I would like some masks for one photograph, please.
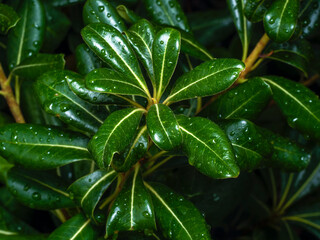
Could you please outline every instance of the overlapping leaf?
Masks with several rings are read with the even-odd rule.
[[[0,33],[3,34],[7,34],[8,30],[15,26],[19,20],[19,16],[17,14],[14,10],[14,9],[7,5],[0,3]]]
[[[271,5],[273,0],[249,0],[245,2],[244,13],[247,19],[251,21],[252,22],[258,22],[262,20],[264,15],[267,10]]]

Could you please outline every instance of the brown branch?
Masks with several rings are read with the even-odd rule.
[[[2,91],[4,97],[15,120],[18,123],[25,123],[25,121],[20,108],[19,104],[17,103],[13,93],[12,89],[8,80],[4,72],[1,63],[0,65],[0,84]]]
[[[309,86],[313,84],[316,80],[320,78],[320,75],[318,74],[314,74],[314,75],[302,83],[304,86]]]

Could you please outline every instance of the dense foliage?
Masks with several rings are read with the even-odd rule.
[[[105,238],[114,239],[260,239],[320,239],[320,146],[320,102],[318,98],[320,62],[320,0],[235,0],[219,1],[135,0],[112,1],[104,0],[0,0],[0,198],[0,239],[92,240]]]

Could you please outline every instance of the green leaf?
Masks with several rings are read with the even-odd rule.
[[[107,221],[106,228],[106,237],[112,235],[116,232],[121,231],[143,231],[146,229],[151,230],[156,228],[155,218],[152,200],[150,195],[143,183],[142,177],[139,171],[139,167],[135,167],[134,171],[126,182],[121,191],[117,197],[111,208]]]
[[[47,52],[54,52],[60,45],[65,38],[71,25],[71,21],[68,18],[63,12],[56,8],[51,6],[50,3],[46,2],[44,3],[46,18],[46,22],[45,37],[43,45],[41,49],[42,51]]]
[[[135,80],[125,75],[115,71],[111,69],[103,68],[99,68],[101,69],[96,69],[90,72],[85,78],[87,88],[92,91],[103,93],[115,94],[130,95],[134,95],[139,96],[146,97],[145,90],[137,84]]]
[[[75,78],[67,78],[67,81],[71,90],[79,97],[88,102],[93,104],[116,105],[114,104],[120,105],[124,105],[129,103],[118,96],[104,93],[95,92],[87,89],[85,85],[85,81],[83,78],[77,77]]]
[[[139,16],[133,11],[129,9],[124,5],[120,5],[116,7],[116,9],[119,15],[127,22],[131,24],[135,23],[141,19],[141,17]]]
[[[24,59],[38,53],[40,49],[44,39],[45,21],[45,14],[43,6],[40,0],[27,0],[22,2],[22,4],[18,11],[18,15],[20,16],[20,20],[12,31],[11,30],[8,36],[7,55],[7,61],[10,69],[12,69],[16,66],[20,64]]]
[[[18,15],[14,10],[13,8],[7,5],[3,4],[0,3],[0,34],[7,34],[8,30],[12,28],[16,25],[19,20],[19,16]]]
[[[124,32],[126,29],[125,23],[119,15],[116,9],[106,0],[87,0],[83,8],[83,20],[85,24],[86,25],[92,23],[104,23],[109,25],[113,27],[119,31],[120,32]]]
[[[86,0],[51,0],[49,1],[52,6],[57,7],[63,7],[67,6],[81,3],[85,1]]]
[[[299,19],[302,23],[302,36],[308,38],[316,36],[319,32],[320,28],[319,29],[320,23],[320,5],[318,0],[310,0],[306,1],[302,1],[301,4],[301,11],[299,15]]]
[[[82,214],[78,214],[70,219],[66,222],[64,223],[58,228],[53,232],[51,234],[48,238],[48,240],[83,240],[83,239],[90,240],[96,240],[98,236],[98,231],[94,229],[91,223],[91,219],[86,219]]]
[[[227,2],[236,28],[243,47],[243,61],[245,60],[247,56],[252,29],[252,24],[246,18],[244,14],[245,2],[245,0],[228,0]]]
[[[207,119],[198,117],[190,118],[181,115],[177,117],[183,137],[182,147],[189,159],[189,163],[197,168],[202,173],[213,178],[220,178],[237,177],[239,174],[239,169],[236,163],[232,147],[225,133],[213,122]]]
[[[141,127],[136,136],[130,145],[129,144],[130,148],[126,148],[126,149],[123,153],[117,154],[115,155],[112,163],[112,167],[117,171],[120,172],[124,172],[128,171],[131,167],[143,157],[147,151],[148,143],[149,139],[148,136],[147,126],[143,126],[145,127]]]
[[[95,133],[103,122],[107,115],[107,111],[105,108],[88,103],[81,99],[69,89],[68,82],[78,78],[82,78],[79,74],[66,70],[62,71],[47,72],[39,78],[35,84],[35,89],[40,101],[40,103],[45,111],[58,117],[64,122],[84,131],[91,133]]]
[[[278,168],[282,170],[292,172],[292,171],[297,172],[302,170],[306,168],[310,162],[311,156],[305,149],[301,147],[294,142],[289,139],[285,138],[278,134],[272,132],[265,129],[260,128],[260,130],[264,136],[272,145],[273,149],[273,153],[271,157],[264,160],[266,165],[274,168]]]
[[[90,141],[88,147],[92,153],[95,160],[100,168],[109,168],[113,160],[114,154],[124,151],[125,149],[130,143],[136,133],[141,118],[144,111],[143,109],[128,108],[114,112],[109,116],[92,139]]]
[[[299,11],[299,0],[277,0],[272,3],[271,7],[267,10],[264,16],[264,27],[267,34],[273,41],[278,42],[284,42],[289,40],[292,36],[296,28]]]
[[[255,119],[261,111],[265,108],[269,101],[271,97],[271,87],[259,78],[252,78],[246,82],[234,88],[220,96],[220,97],[205,109],[201,115],[206,116],[213,120],[222,119],[235,119],[240,118],[251,119]]]
[[[273,98],[283,113],[286,117],[289,125],[294,128],[315,137],[316,139],[320,139],[320,112],[318,111],[320,107],[320,102],[317,96],[313,92],[303,85],[289,80],[281,77],[271,76],[265,76],[261,79],[271,86],[273,94]]]
[[[7,176],[7,174],[8,170],[14,166],[15,165],[11,164],[5,160],[5,159],[0,156],[0,182],[5,183]]]
[[[175,102],[191,98],[202,97],[216,94],[230,87],[236,80],[245,67],[241,61],[234,59],[215,59],[203,63],[195,68],[189,72],[181,76],[176,82],[169,96],[164,102]]]
[[[84,40],[91,49],[96,54],[104,61],[117,71],[126,75],[134,80],[137,86],[138,86],[144,90],[146,96],[150,95],[146,84],[141,71],[138,61],[124,36],[114,28],[106,24],[100,23],[95,23],[88,25],[82,29],[81,34]]]
[[[19,168],[13,167],[8,173],[6,185],[11,193],[18,201],[31,208],[47,210],[51,210],[63,208],[73,207],[75,205],[70,198],[66,191],[66,186],[63,180],[56,177],[56,175],[44,172],[25,170]]]
[[[114,170],[110,171],[98,170],[81,178],[76,181],[68,188],[68,192],[70,193],[70,197],[80,206],[81,206],[85,214],[95,220],[94,216],[94,212],[97,205],[104,193],[112,183],[116,177],[116,173]]]
[[[103,67],[104,66],[103,62],[99,59],[99,57],[92,52],[88,46],[82,43],[77,46],[75,54],[77,63],[77,68],[78,72],[82,75],[85,75],[92,71],[92,70]]]
[[[161,104],[155,104],[150,107],[146,118],[148,130],[150,136],[153,141],[160,149],[168,151],[178,147],[182,142],[182,136],[179,127],[178,123],[174,114],[170,108],[165,105]]]
[[[129,30],[125,32],[132,47],[135,51],[139,59],[142,63],[146,70],[151,80],[154,81],[153,57],[152,52],[152,47],[154,39],[156,34],[156,30],[155,29],[150,22],[144,19],[141,19],[131,27],[130,28]]]
[[[45,240],[47,239],[47,235],[45,234],[29,235],[30,234],[26,235],[17,233],[15,233],[20,235],[6,235],[6,240]]]
[[[180,51],[181,39],[179,31],[169,28],[164,28],[157,33],[154,40],[152,49],[153,63],[154,74],[155,78],[153,83],[156,94],[155,92],[156,99],[160,100],[163,93],[168,85],[176,67],[178,60]]]
[[[245,2],[244,11],[244,13],[247,19],[252,22],[259,22],[263,20],[263,17],[268,8],[270,7],[273,1],[274,0],[249,0]]]
[[[165,237],[171,239],[188,239],[193,240],[200,239],[207,240],[211,239],[206,223],[203,217],[193,204],[180,195],[174,192],[170,189],[163,185],[154,183],[150,185],[145,182],[145,185],[151,193],[154,205],[157,223],[158,223]]]
[[[176,27],[187,32],[190,32],[190,28],[186,17],[178,1],[176,0],[144,0],[144,3],[149,14],[156,23]]]
[[[241,170],[251,171],[258,167],[262,159],[266,157],[272,153],[273,149],[271,145],[267,140],[264,135],[262,135],[253,123],[247,120],[241,119],[237,120],[230,120],[223,124],[223,128],[225,131],[229,139],[234,150],[236,160],[237,164]]]
[[[37,55],[29,57],[24,60],[17,66],[12,70],[12,73],[19,76],[23,79],[30,80],[34,80],[43,74],[49,71],[58,70],[63,70],[65,65],[64,55],[62,54],[37,54]]]
[[[64,131],[54,127],[47,127],[39,125],[29,124],[10,124],[0,129],[0,140],[1,144],[0,151],[1,155],[7,159],[7,160],[15,162],[27,168],[38,169],[50,169],[65,165],[76,161],[87,160],[91,160],[91,156],[86,147],[88,142],[88,138],[82,135],[68,131]]]

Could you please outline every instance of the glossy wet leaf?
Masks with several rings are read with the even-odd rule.
[[[151,230],[156,228],[155,216],[153,207],[153,203],[150,195],[143,183],[142,177],[139,170],[139,167],[136,167],[132,174],[131,174],[111,207],[106,226],[106,236],[112,235],[116,232],[121,231],[142,231],[146,229]]]
[[[75,205],[70,198],[66,191],[66,186],[63,180],[56,177],[56,175],[43,172],[38,172],[16,168],[12,168],[8,173],[6,185],[11,193],[18,201],[31,208],[38,209],[50,210],[64,208],[72,207]]]
[[[14,165],[10,163],[0,156],[0,182],[5,183],[7,177],[7,173],[9,169],[13,167]]]
[[[90,72],[85,78],[87,88],[92,91],[103,93],[115,94],[130,95],[135,95],[145,97],[146,95],[144,89],[137,84],[135,80],[125,75],[115,71],[111,69],[103,68],[99,68],[101,69],[96,69]]]
[[[135,23],[141,19],[142,18],[133,11],[129,9],[124,5],[118,5],[116,8],[117,11],[120,16],[127,22],[132,24]]]
[[[108,188],[116,177],[116,173],[114,170],[108,171],[102,170],[98,170],[81,178],[76,180],[70,187],[69,185],[68,192],[70,193],[70,197],[80,206],[81,206],[86,215],[94,220],[94,212],[97,205],[104,193]]]
[[[294,128],[305,133],[315,137],[316,139],[320,139],[320,113],[318,110],[320,107],[320,102],[318,97],[310,90],[301,84],[292,81],[281,77],[271,76],[266,76],[262,78],[266,83],[270,85],[273,93],[273,98],[283,113],[286,117],[289,125]]]
[[[92,153],[95,160],[100,168],[109,168],[113,160],[114,154],[124,151],[126,147],[130,144],[137,131],[138,126],[144,110],[140,109],[130,108],[125,109],[114,112],[108,117],[99,130],[90,141],[88,147]]]
[[[125,172],[127,171],[144,156],[147,151],[149,137],[147,129],[147,126],[143,126],[145,127],[140,128],[137,134],[134,139],[129,145],[123,153],[117,154],[115,155],[112,163],[112,167],[117,171],[120,172]]]
[[[247,19],[252,22],[258,22],[262,20],[265,13],[271,5],[273,1],[274,0],[249,0],[245,2],[244,11],[244,13]]]
[[[156,23],[164,25],[169,25],[175,27],[176,27],[189,33],[190,29],[190,28],[186,17],[178,1],[176,0],[161,0],[155,1],[157,0],[144,0],[144,3],[149,14]]]
[[[12,28],[16,25],[19,20],[19,16],[18,15],[13,8],[5,4],[0,3],[0,34],[7,34],[8,30]]]
[[[19,76],[23,79],[30,80],[34,80],[43,74],[49,71],[58,70],[63,70],[65,65],[64,55],[62,54],[37,54],[37,55],[29,57],[22,61],[19,65],[15,67],[12,71],[14,74]]]
[[[149,185],[149,183],[145,183],[146,186],[151,193],[154,205],[156,217],[157,222],[163,234],[166,238],[173,239],[188,239],[192,240],[201,239],[205,240],[207,239],[211,239],[205,220],[197,208],[189,201],[180,195],[174,192],[167,187],[158,183],[153,183]]]
[[[237,177],[239,174],[239,169],[236,163],[232,147],[225,133],[213,122],[207,119],[198,117],[190,118],[181,115],[177,117],[183,137],[182,147],[188,158],[190,164],[198,169],[202,173],[213,178],[222,178]]]
[[[112,27],[106,24],[100,23],[94,23],[89,25],[82,29],[81,34],[84,40],[91,49],[96,54],[104,61],[117,71],[126,75],[135,81],[136,85],[143,89],[146,95],[149,95],[148,90],[144,79],[137,59],[134,53],[129,44],[122,34]]]
[[[302,36],[308,38],[316,36],[320,29],[320,5],[318,0],[307,0],[309,1],[305,1],[301,2],[301,10],[299,15],[299,19],[302,23]]]
[[[233,119],[240,118],[251,119],[255,119],[258,115],[266,106],[270,100],[271,96],[271,87],[259,78],[252,78],[246,82],[234,88],[223,94],[215,101],[204,110],[201,114],[208,117],[213,120],[220,119]]]
[[[77,46],[75,54],[77,63],[77,68],[78,72],[82,75],[85,75],[92,71],[92,70],[103,67],[104,65],[103,63],[98,56],[93,53],[88,46],[82,43]]]
[[[182,142],[182,135],[180,131],[178,123],[174,114],[170,108],[165,105],[161,104],[153,104],[150,108],[148,112],[146,120],[149,134],[154,143],[161,149],[166,151],[171,150],[178,147]]]
[[[0,129],[1,134],[0,137],[1,141],[0,154],[8,160],[15,162],[27,168],[38,169],[50,169],[65,165],[77,161],[86,160],[90,160],[91,156],[86,147],[89,139],[86,136],[76,133],[59,129],[54,127],[47,127],[39,125],[29,124],[10,124]]]
[[[20,64],[26,58],[38,53],[40,49],[44,39],[45,23],[45,15],[44,8],[40,0],[27,0],[22,2],[22,4],[17,12],[20,18],[19,22],[17,24],[14,29],[10,32],[8,36],[7,55],[7,59],[10,70],[11,69]]]
[[[130,28],[129,30],[125,32],[132,47],[135,51],[139,59],[142,63],[146,70],[151,80],[154,81],[153,57],[152,53],[152,49],[153,43],[156,33],[156,31],[152,24],[148,21],[144,19],[141,19],[131,27]]]
[[[223,122],[223,128],[227,135],[230,141],[233,148],[237,164],[241,170],[252,171],[260,165],[261,160],[271,154],[273,150],[272,146],[268,140],[262,135],[253,123],[247,120],[241,119],[237,120],[230,120],[226,122]]]
[[[61,225],[54,231],[52,232],[48,238],[48,240],[58,240],[56,239],[65,240],[80,240],[84,239],[89,240],[96,240],[98,236],[98,231],[94,229],[90,219],[86,219],[82,214],[78,214],[73,217]]]
[[[281,42],[288,41],[292,36],[296,28],[299,11],[299,0],[275,0],[265,14],[263,19],[264,25],[265,30],[267,34],[273,41],[277,42]]]
[[[154,88],[156,91],[156,99],[160,99],[168,84],[175,70],[178,60],[180,51],[181,43],[181,37],[179,31],[169,28],[164,28],[157,33],[154,39],[152,48],[153,64],[154,74],[155,78],[153,84]]]
[[[108,0],[87,0],[83,8],[83,18],[84,22],[86,25],[92,23],[104,23],[109,25],[121,32],[124,32],[126,29],[126,27],[123,20],[119,15],[117,11]]]
[[[216,94],[230,87],[236,80],[241,72],[244,68],[244,64],[240,61],[235,59],[215,59],[203,63],[195,68],[189,72],[181,76],[176,82],[169,96],[166,100],[168,102],[174,102],[197,97],[202,97]]]
[[[97,104],[116,105],[114,104],[124,105],[128,104],[128,102],[117,96],[105,93],[101,93],[92,91],[86,88],[85,83],[85,79],[80,77],[81,76],[77,76],[73,78],[67,78],[67,81],[71,90],[79,97],[88,102],[93,104]]]
[[[71,22],[67,16],[61,10],[54,7],[50,5],[49,1],[44,3],[46,19],[46,23],[45,36],[44,42],[41,48],[42,51],[47,52],[54,52],[61,44],[65,38],[71,26]]]
[[[107,110],[102,107],[91,104],[83,100],[73,93],[68,84],[68,78],[70,79],[81,78],[81,76],[73,72],[66,70],[60,71],[49,72],[41,76],[37,81],[35,85],[35,89],[40,101],[40,103],[45,111],[58,117],[64,122],[77,128],[91,133],[95,133],[103,122],[107,116]]]
[[[273,150],[272,155],[265,160],[265,164],[274,168],[278,168],[282,170],[289,171],[300,171],[306,168],[310,161],[311,156],[306,150],[289,139],[281,136],[265,129],[260,129],[264,137],[271,143]]]
[[[246,56],[247,54],[248,49],[251,36],[252,32],[252,24],[247,19],[244,12],[245,4],[245,0],[228,0],[227,2],[236,28],[242,44],[243,50],[243,55]]]

